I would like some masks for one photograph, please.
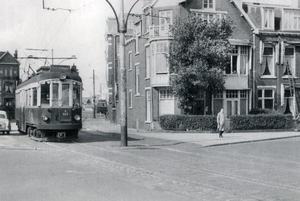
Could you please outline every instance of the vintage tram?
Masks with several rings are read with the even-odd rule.
[[[53,65],[49,66],[43,66],[38,69],[36,74],[27,80],[18,85],[16,89],[16,106],[15,113],[16,123],[19,131],[25,133],[32,138],[39,141],[45,141],[77,138],[79,130],[82,128],[82,109],[81,105],[82,99],[82,80],[75,66],[59,65]]]

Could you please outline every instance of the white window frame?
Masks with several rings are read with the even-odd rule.
[[[162,11],[159,11],[159,32],[160,34],[158,35],[165,35],[167,33],[168,33],[170,29],[173,24],[173,11],[171,10],[166,10]],[[164,34],[162,33],[166,33]]]
[[[156,68],[156,74],[168,74],[169,71],[167,58],[166,57],[167,52],[168,54],[169,44],[168,42],[157,42],[155,45],[155,60],[154,60]],[[157,65],[158,61],[157,61],[158,59],[158,55],[162,55],[166,60],[166,62],[163,70],[160,70],[160,68],[158,68],[158,63]]]
[[[274,25],[275,21],[274,12],[275,14],[274,8],[269,8],[265,7],[263,8],[262,9],[262,28],[265,30],[274,30]]]
[[[215,9],[215,0],[202,0],[202,9],[208,10],[212,10]],[[212,5],[211,7],[209,6]]]
[[[133,62],[132,59],[132,51],[129,51],[128,53],[128,57],[129,67],[128,68],[130,72],[132,69]]]
[[[300,10],[298,9],[292,9],[294,10],[286,9],[282,9],[283,23],[283,30],[300,30]]]
[[[145,72],[146,70],[145,75],[145,79],[149,79],[151,75],[150,73],[151,65],[151,56],[150,45],[147,45],[145,48],[145,62],[146,60],[145,65],[146,65],[145,68],[146,66]]]
[[[273,104],[271,110],[275,109],[274,108],[275,100],[275,88],[277,87],[271,87],[265,86],[267,87],[262,86],[264,87],[258,87],[258,91],[257,92],[260,90],[262,90],[262,97],[259,97],[259,95],[256,97],[258,97],[258,101],[262,101],[261,108],[262,109],[269,109],[271,108],[266,108],[265,105],[265,100],[273,100]],[[265,97],[265,91],[268,90],[272,90],[272,97]]]
[[[227,18],[228,12],[226,11],[215,11],[203,10],[195,9],[191,9],[191,12],[194,12],[198,17],[199,15],[202,20],[207,22],[208,23],[212,21],[218,20],[225,19]]]
[[[146,123],[150,123],[151,121],[151,115],[152,117],[151,110],[151,90],[150,88],[146,88],[145,90],[146,104]]]
[[[262,72],[261,77],[264,78],[273,78],[277,77],[275,75],[275,47],[271,46],[273,45],[264,44],[264,46],[262,50],[263,52],[261,53],[262,55],[262,64],[260,65],[264,65],[265,61],[265,59],[269,57],[270,58],[272,57],[272,64],[271,67],[269,62],[268,65],[271,75],[263,75],[264,72]],[[264,50],[266,48],[272,48],[272,56],[268,55],[264,55]]]
[[[140,66],[140,63],[136,63],[135,66],[135,96],[139,96],[140,94],[140,68],[139,70]]]
[[[244,75],[248,75],[249,65],[249,46],[240,45],[236,45],[234,49],[235,51],[232,52],[230,58],[230,73],[227,73],[225,70],[225,74],[230,75],[235,74]],[[247,58],[245,69],[245,73],[242,74],[241,71],[241,62],[242,56],[246,56]],[[233,71],[233,56],[235,56],[237,57],[236,64],[236,72]]]
[[[163,88],[159,90],[159,100],[173,100],[174,98],[174,97],[173,93],[170,92],[172,91],[166,88]]]
[[[286,65],[286,58],[290,58],[292,60],[292,64],[289,64],[290,70],[291,68],[292,76],[292,77],[296,77],[296,70],[295,59],[296,55],[295,57],[295,51],[296,51],[295,47],[285,47],[285,53],[287,52],[286,49],[290,49],[289,48],[293,49],[293,55],[284,55],[284,65]],[[288,75],[283,75],[283,78],[288,78]],[[284,70],[286,69],[284,66]]]
[[[128,95],[128,101],[129,99],[128,104],[129,109],[132,109],[133,104],[132,104],[133,102],[132,98],[133,100],[132,90],[129,90]]]

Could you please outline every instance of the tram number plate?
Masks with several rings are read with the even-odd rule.
[[[66,133],[64,132],[58,132],[57,134],[57,138],[66,138]]]

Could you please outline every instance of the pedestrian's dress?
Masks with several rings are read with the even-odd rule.
[[[223,112],[219,112],[217,116],[218,130],[219,131],[224,131],[224,126],[225,120],[224,113]]]

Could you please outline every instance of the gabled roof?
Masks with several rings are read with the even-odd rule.
[[[168,6],[179,5],[181,3],[187,1],[185,0],[153,0],[152,2],[152,6],[157,6],[155,5],[162,6]]]
[[[260,33],[264,31],[262,27],[262,22],[263,18],[261,10],[263,8],[269,8],[269,7],[274,9],[274,13],[275,18],[281,18],[282,9],[291,9],[300,10],[291,2],[285,2],[285,5],[284,2],[262,0],[230,0],[231,3],[238,9],[241,14],[241,15],[248,23],[251,27],[254,33]]]
[[[16,60],[18,59],[16,59],[8,52],[6,52],[0,51],[0,64],[12,64],[17,65],[21,64]]]

